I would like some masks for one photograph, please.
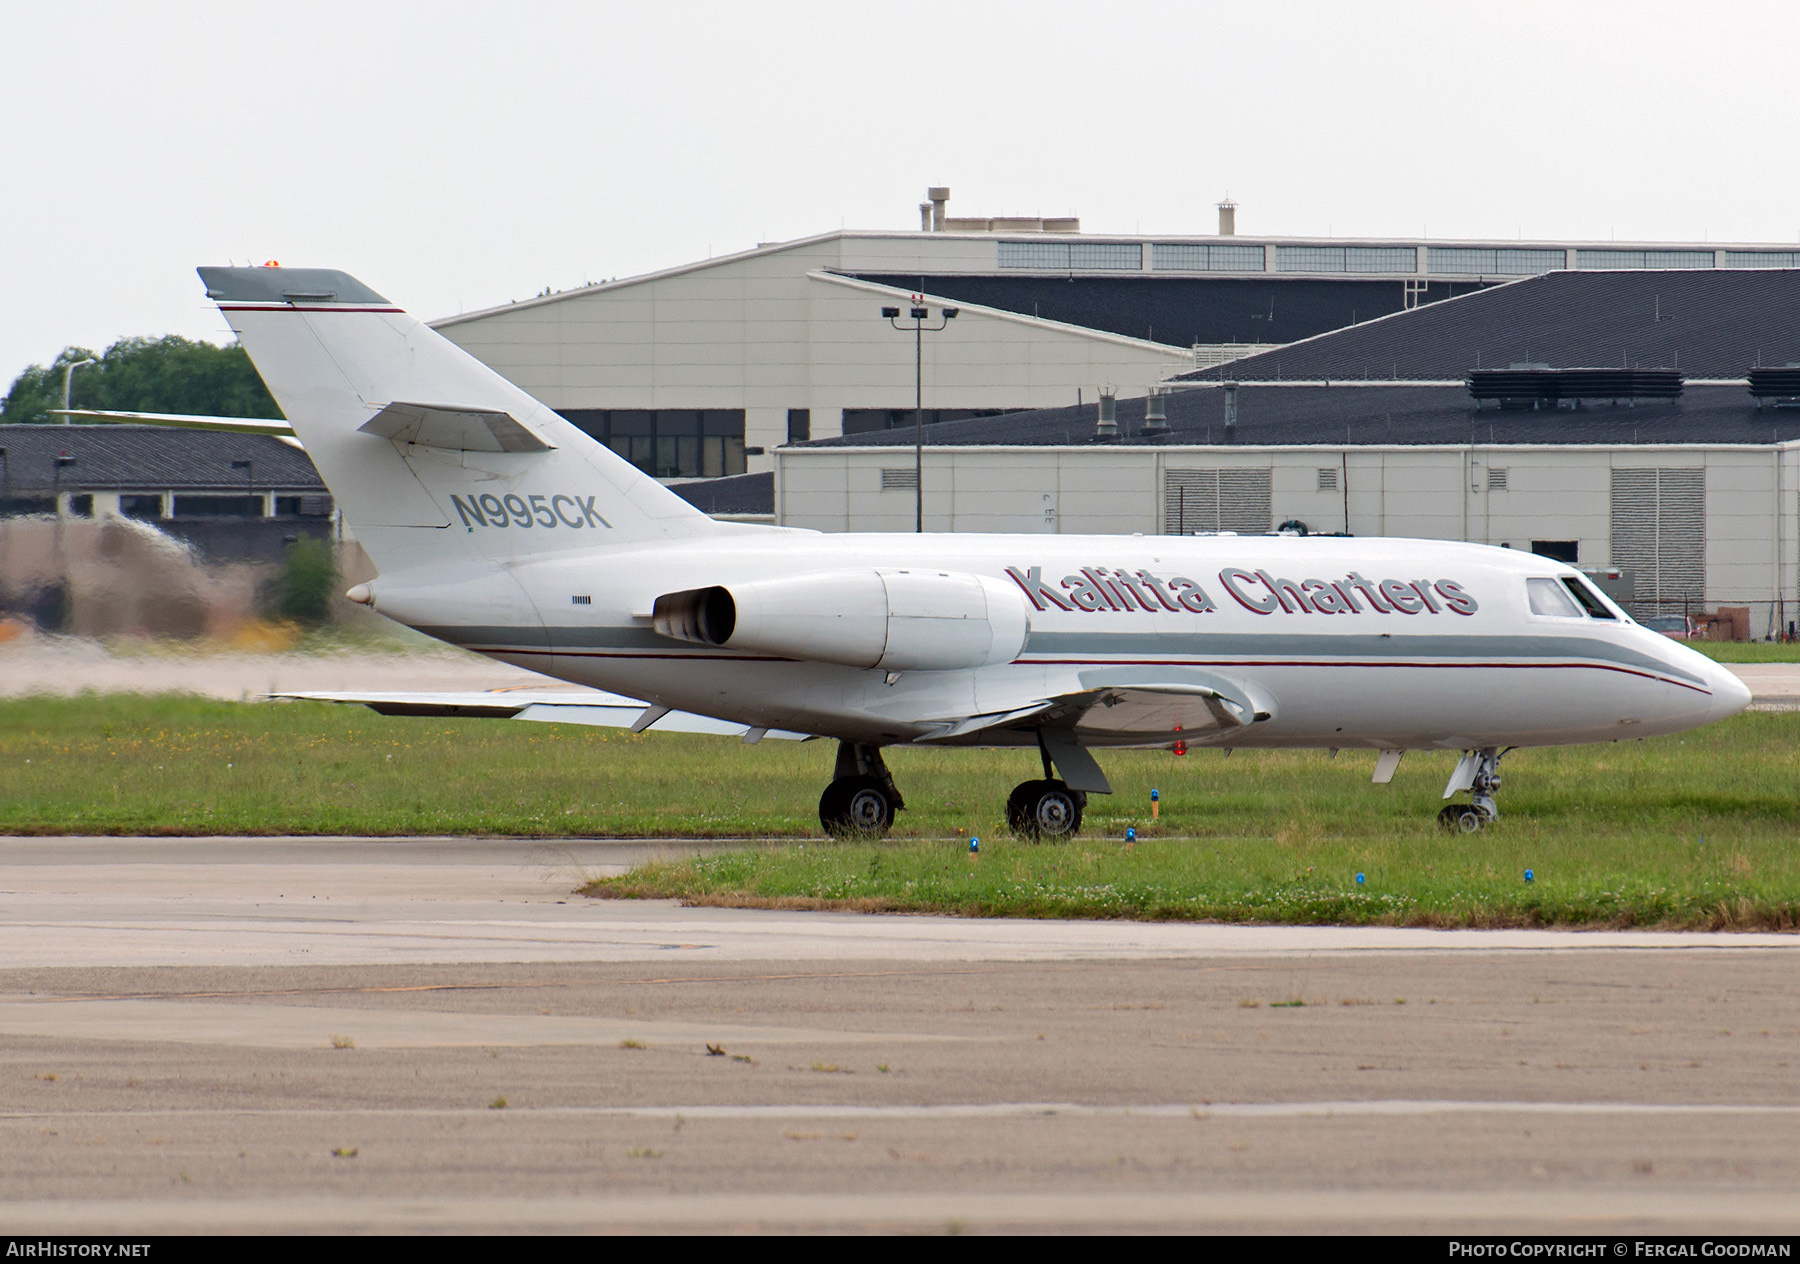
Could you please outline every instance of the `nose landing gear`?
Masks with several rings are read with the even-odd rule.
[[[1465,752],[1452,774],[1444,792],[1446,799],[1465,789],[1470,792],[1470,801],[1465,804],[1449,804],[1438,815],[1439,824],[1447,830],[1471,835],[1497,820],[1499,815],[1494,795],[1501,783],[1499,768],[1500,759],[1506,753],[1493,746]]]

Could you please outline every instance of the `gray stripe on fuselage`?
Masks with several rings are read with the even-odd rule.
[[[1704,678],[1653,656],[1597,638],[1562,636],[1445,635],[1333,635],[1214,633],[1031,632],[1022,654],[1046,654],[1204,657],[1208,659],[1315,659],[1324,658],[1476,660],[1480,661],[1584,658],[1650,670],[1705,686]]]
[[[1419,659],[1482,661],[1522,661],[1580,658],[1648,670],[1705,687],[1705,678],[1653,656],[1599,638],[1552,636],[1363,634],[1339,635],[1265,633],[1031,632],[1022,654],[1055,655],[1201,658],[1224,665],[1220,660]],[[702,656],[715,648],[666,638],[647,627],[526,627],[489,625],[419,626],[423,633],[459,646],[545,648],[575,651],[597,649],[683,651]]]

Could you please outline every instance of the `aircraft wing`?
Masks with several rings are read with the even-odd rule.
[[[812,735],[793,731],[766,729],[651,705],[617,694],[591,690],[498,690],[457,692],[367,692],[345,691],[292,692],[270,694],[271,698],[362,704],[384,715],[498,718],[625,728],[640,732],[652,727],[667,731],[707,733],[739,737],[753,743],[767,737],[802,741]]]

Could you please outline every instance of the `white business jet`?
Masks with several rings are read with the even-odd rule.
[[[1549,559],[1485,546],[1408,539],[906,534],[839,534],[716,522],[360,282],[339,271],[207,267],[200,274],[381,574],[350,596],[440,640],[616,696],[333,694],[391,712],[509,715],[647,727],[654,725],[837,739],[836,770],[819,803],[829,833],[881,835],[904,804],[881,753],[894,744],[1036,748],[1044,775],[1017,786],[1006,805],[1010,826],[1027,837],[1061,837],[1078,831],[1087,794],[1111,791],[1093,749],[1172,746],[1366,748],[1380,751],[1374,779],[1386,782],[1408,748],[1461,751],[1439,819],[1467,832],[1495,820],[1500,757],[1510,747],[1603,742],[1677,732],[1736,714],[1750,699],[1741,682],[1707,658],[1640,626],[1571,568]]]

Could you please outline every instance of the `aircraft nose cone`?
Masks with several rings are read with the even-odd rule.
[[[1712,679],[1710,683],[1713,699],[1709,715],[1709,722],[1717,721],[1738,714],[1750,703],[1752,696],[1749,689],[1740,678],[1723,665],[1714,665],[1711,672]]]

